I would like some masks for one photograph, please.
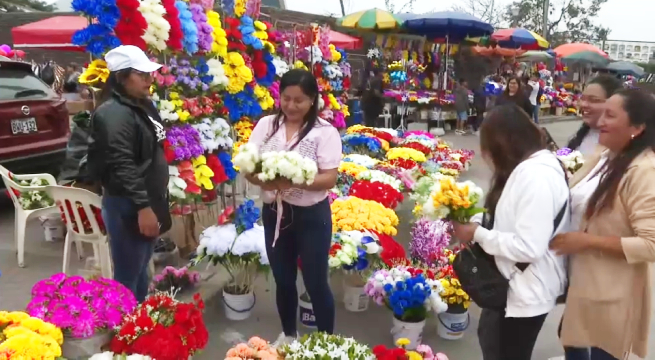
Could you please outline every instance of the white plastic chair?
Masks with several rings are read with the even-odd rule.
[[[16,195],[11,189],[14,189],[20,192],[39,191],[47,190],[45,186],[23,186],[18,184],[13,180],[20,181],[24,180],[29,181],[36,178],[44,180],[51,185],[56,185],[56,179],[50,174],[22,174],[24,175],[11,174],[7,169],[0,165],[0,174],[14,205],[15,211],[14,239],[17,251],[17,256],[18,266],[22,269],[25,265],[24,260],[25,236],[27,221],[35,217],[53,213],[58,213],[59,209],[55,206],[51,206],[44,208],[32,210],[23,209]]]
[[[58,206],[62,206],[65,218],[66,218],[67,234],[65,239],[62,272],[68,274],[70,263],[70,258],[73,241],[80,247],[84,243],[92,244],[96,261],[100,268],[102,276],[106,278],[113,278],[112,264],[108,241],[106,233],[102,232],[91,207],[93,206],[99,209],[102,207],[101,197],[94,193],[81,188],[67,187],[55,185],[44,187],[48,193],[55,201]],[[91,233],[86,233],[82,222],[81,209],[83,209],[90,226]],[[70,203],[70,213],[66,203]],[[82,205],[80,210],[77,205]],[[77,224],[77,230],[74,228]]]
[[[391,116],[389,108],[385,105],[385,106],[381,115],[379,115],[379,118],[383,118],[384,120],[384,126],[385,128],[389,128],[390,126],[390,121],[392,116]]]

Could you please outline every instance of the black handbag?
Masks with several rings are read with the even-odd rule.
[[[494,256],[487,254],[479,244],[475,243],[466,248],[461,250],[456,256],[453,262],[453,268],[461,284],[462,288],[478,306],[484,309],[504,310],[506,306],[510,280],[505,278],[499,270],[495,262]],[[554,236],[566,212],[568,205],[568,199],[554,218],[554,228],[552,236]],[[529,266],[529,263],[516,263],[516,268],[522,272]],[[493,226],[493,219],[487,222],[484,215],[483,223],[484,228],[489,228]]]

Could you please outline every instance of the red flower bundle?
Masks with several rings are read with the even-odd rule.
[[[243,35],[239,29],[240,24],[240,20],[234,18],[226,17],[223,19],[224,23],[224,28],[228,42],[228,51],[231,51],[244,53],[246,50],[246,46],[242,42]]]
[[[66,210],[70,219],[72,219],[74,231],[83,234],[89,234],[93,233],[93,229],[87,213],[81,203],[77,202],[75,205],[79,214],[81,225],[81,230],[73,212],[72,203],[67,199],[65,203],[66,206]],[[106,230],[100,209],[90,204],[90,208],[101,233],[106,234]],[[66,224],[67,222],[63,207],[61,202],[57,202],[56,206],[59,206],[62,221]]]
[[[138,9],[140,5],[139,0],[117,0],[116,4],[119,9],[121,15],[117,25],[113,30],[123,45],[133,45],[138,47],[142,50],[146,51],[147,47],[146,42],[142,38],[146,31],[148,25],[146,20]]]
[[[388,161],[390,164],[396,167],[399,167],[403,169],[412,169],[416,167],[417,166],[417,162],[410,159],[399,158]]]
[[[267,74],[267,66],[264,60],[263,50],[256,50],[253,52],[252,63],[252,68],[255,78],[259,79],[264,78]]]
[[[384,345],[378,345],[373,347],[372,351],[378,360],[408,360],[409,358],[407,354],[407,350],[400,348],[388,348]]]
[[[186,187],[185,192],[190,194],[199,195],[201,194],[201,189],[196,182],[195,172],[192,163],[189,161],[185,160],[178,165],[179,177],[186,182],[187,186]]]
[[[385,131],[381,131],[369,128],[365,128],[358,131],[358,132],[371,135],[388,142],[392,140],[393,136],[389,133]]]
[[[429,155],[432,151],[430,148],[418,142],[406,142],[408,143],[403,143],[401,146],[405,148],[410,148],[421,152],[426,155]]]
[[[225,170],[222,164],[218,158],[215,154],[211,154],[206,157],[207,162],[207,166],[211,169],[214,174],[212,178],[212,182],[217,185],[222,183],[228,180]]]
[[[174,150],[168,139],[167,139],[163,141],[163,145],[164,153],[166,160],[168,164],[172,164],[174,162],[176,155]]]
[[[165,8],[166,12],[164,15],[164,19],[170,24],[169,38],[167,42],[168,47],[175,51],[179,51],[182,50],[183,46],[182,44],[183,34],[179,17],[179,12],[175,5],[175,0],[161,0],[161,5]]]
[[[376,232],[374,231],[380,241],[380,245],[383,249],[380,255],[381,258],[385,264],[391,267],[399,265],[409,265],[409,262],[406,256],[406,253],[404,248],[390,236],[385,234]]]
[[[202,315],[204,304],[199,294],[195,294],[193,303],[181,303],[164,293],[159,293],[149,297],[143,304],[139,305],[132,315],[126,316],[117,333],[109,345],[111,351],[118,354],[136,354],[145,355],[158,360],[176,360],[187,359],[206,346],[208,342],[208,334]]]
[[[389,185],[381,182],[364,180],[358,180],[353,183],[349,191],[349,195],[357,197],[361,199],[374,201],[379,203],[389,209],[395,209],[399,203],[403,201],[403,194]]]

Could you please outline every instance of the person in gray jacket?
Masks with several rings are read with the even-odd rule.
[[[461,79],[454,93],[455,97],[455,108],[457,115],[457,125],[455,131],[457,135],[462,135],[466,133],[466,128],[468,120],[469,106],[469,91],[467,82],[463,79]]]

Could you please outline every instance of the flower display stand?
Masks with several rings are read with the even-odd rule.
[[[64,341],[61,347],[63,359],[71,360],[85,360],[95,354],[102,352],[102,348],[110,342],[112,337],[112,333],[108,331],[104,331],[87,338],[82,338],[82,339],[70,337],[65,335],[64,337]]]
[[[415,350],[420,344],[421,346],[422,337],[426,321],[424,320],[420,322],[416,323],[411,323],[402,321],[397,319],[393,316],[393,326],[391,332],[393,339],[394,345],[399,339],[404,338],[410,340],[410,344],[405,347],[409,350]]]

